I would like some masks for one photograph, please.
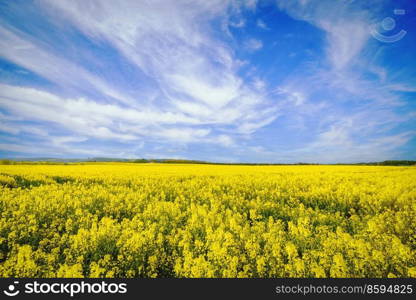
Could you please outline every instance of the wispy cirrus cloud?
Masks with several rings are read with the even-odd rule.
[[[31,3],[15,2],[4,4],[0,18],[0,131],[4,140],[0,149],[4,153],[56,153],[85,156],[90,150],[97,155],[138,157],[152,153],[164,153],[172,156],[214,160],[226,157],[239,161],[358,161],[360,153],[374,154],[377,159],[399,157],[414,141],[414,108],[410,101],[416,85],[410,78],[411,70],[399,61],[387,65],[384,56],[388,50],[372,38],[369,29],[385,11],[385,2],[376,1],[370,5],[348,1],[208,1],[119,1],[116,5],[109,1],[61,1],[44,0]],[[29,151],[23,151],[32,144],[37,144]]]
[[[2,86],[2,107],[12,114],[56,124],[74,133],[82,134],[90,138],[126,140],[127,141],[154,138],[173,140],[189,143],[202,141],[231,145],[233,138],[226,135],[231,132],[235,134],[248,133],[265,125],[264,117],[273,122],[275,109],[272,102],[244,81],[238,74],[238,64],[232,50],[223,42],[215,38],[208,24],[214,19],[228,18],[229,11],[241,10],[245,7],[253,8],[254,2],[240,7],[235,4],[222,1],[201,1],[191,5],[186,1],[156,1],[152,3],[132,1],[122,1],[115,7],[111,2],[91,1],[87,4],[83,1],[62,2],[50,1],[39,1],[39,8],[46,14],[49,23],[58,27],[62,35],[71,35],[62,24],[66,23],[78,30],[96,44],[105,43],[120,53],[142,76],[130,80],[144,80],[152,89],[151,98],[146,91],[141,89],[136,93],[125,92],[125,86],[116,85],[106,76],[89,70],[80,62],[68,59],[68,53],[60,53],[53,45],[10,25],[0,27],[0,34],[2,38],[0,56],[31,71],[61,87],[72,91],[73,98],[57,95],[50,91],[25,87]],[[96,91],[91,99],[82,92],[87,89]],[[87,50],[80,45],[80,56]],[[87,63],[97,59],[89,57]],[[227,133],[222,132],[225,126]]]
[[[374,2],[370,11],[363,3],[353,3],[346,1],[278,1],[278,6],[294,18],[308,22],[323,31],[325,35],[323,50],[325,55],[321,57],[320,66],[313,65],[309,70],[310,75],[294,74],[286,79],[286,83],[279,90],[287,100],[300,107],[296,112],[300,122],[305,123],[314,116],[302,112],[313,111],[312,104],[316,108],[322,107],[314,141],[305,146],[301,152],[320,153],[332,162],[345,160],[352,161],[371,159],[371,154],[379,159],[386,159],[392,156],[395,150],[406,144],[415,137],[415,131],[398,132],[394,130],[398,125],[412,123],[411,113],[398,112],[397,108],[408,105],[402,96],[397,93],[396,84],[390,84],[385,67],[370,57],[376,51],[380,51],[370,32],[371,25],[375,23],[383,6],[383,2]],[[404,91],[412,92],[412,82],[400,83]],[[301,84],[300,80],[308,81]]]
[[[260,19],[259,18],[256,22],[256,25],[260,28],[266,30],[270,30],[270,29],[264,21]]]
[[[251,51],[255,51],[260,50],[263,46],[263,42],[262,44],[261,40],[255,39],[249,39],[245,41],[244,46],[247,50]]]

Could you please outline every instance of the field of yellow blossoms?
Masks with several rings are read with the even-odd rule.
[[[416,277],[416,167],[346,166],[248,166],[108,163],[48,165],[0,165],[0,277],[261,277]]]

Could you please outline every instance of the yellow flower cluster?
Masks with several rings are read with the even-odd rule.
[[[344,166],[236,166],[108,163],[80,165],[0,165],[0,277],[307,277],[416,277],[416,167]]]

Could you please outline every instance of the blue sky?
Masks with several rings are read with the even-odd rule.
[[[182,158],[226,162],[318,162],[322,163],[376,161],[388,159],[416,159],[416,3],[412,1],[339,1],[327,0],[259,1],[192,0],[94,1],[16,0],[0,2],[0,157],[65,157]]]

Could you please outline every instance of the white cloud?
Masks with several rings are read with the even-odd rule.
[[[220,131],[225,127],[236,134],[252,132],[275,119],[273,105],[258,89],[246,84],[237,74],[241,62],[233,57],[233,52],[224,44],[211,37],[209,24],[213,18],[228,18],[228,9],[239,10],[238,4],[221,1],[200,1],[191,5],[186,1],[156,1],[151,4],[138,1],[122,1],[116,6],[109,2],[92,1],[87,5],[82,1],[73,1],[64,4],[56,1],[40,1],[41,8],[60,30],[65,20],[89,36],[92,40],[108,42],[146,75],[148,80],[158,89],[156,95],[151,97],[145,92],[135,96],[125,93],[122,86],[114,85],[104,77],[86,70],[83,66],[67,59],[66,54],[53,51],[54,45],[39,41],[25,33],[11,27],[0,26],[0,55],[9,60],[48,79],[64,89],[71,88],[76,94],[84,89],[93,88],[100,95],[107,96],[119,102],[110,104],[104,99],[90,99],[84,96],[70,98],[33,88],[4,85],[0,86],[1,107],[9,112],[8,116],[57,124],[72,133],[92,138],[131,142],[143,138],[161,138],[182,143],[198,142],[202,140],[227,146],[232,145],[232,139]],[[3,124],[2,130],[16,134],[22,131]],[[255,9],[255,0],[247,4],[250,9]],[[217,130],[201,129],[202,125],[207,126]],[[155,98],[162,99],[155,102]]]
[[[258,130],[269,125],[282,115],[289,120],[285,125],[290,129],[308,130],[314,134],[305,149],[332,159],[328,147],[337,152],[338,157],[358,155],[359,150],[370,151],[370,147],[381,147],[376,154],[382,157],[390,153],[388,144],[401,146],[412,135],[391,133],[397,124],[411,118],[414,114],[398,116],[393,109],[402,104],[397,92],[414,92],[414,86],[400,82],[390,82],[391,74],[368,57],[369,24],[373,23],[373,16],[356,1],[278,1],[278,6],[294,18],[305,21],[322,30],[325,36],[324,57],[313,66],[307,64],[301,71],[293,70],[273,93],[268,92],[270,81],[248,62],[237,59],[236,53],[224,39],[220,39],[212,24],[238,27],[246,26],[243,9],[256,10],[257,1],[190,0],[120,1],[115,5],[110,1],[63,1],[42,0],[35,3],[46,19],[57,27],[55,33],[64,39],[78,30],[95,45],[105,45],[106,50],[117,52],[133,72],[125,77],[128,85],[119,84],[111,72],[94,71],[89,65],[102,63],[85,46],[77,48],[76,53],[87,58],[81,63],[49,41],[18,30],[11,24],[0,23],[0,56],[48,80],[51,84],[44,88],[0,85],[0,108],[6,113],[0,113],[0,130],[11,135],[32,135],[67,153],[74,144],[82,151],[89,151],[80,144],[93,139],[139,145],[145,141],[166,141],[178,147],[190,143],[208,143],[234,149]],[[253,145],[248,151],[271,158],[279,153],[288,158],[292,154]],[[253,38],[243,41],[243,47],[251,53],[262,49],[263,41]],[[256,26],[265,30],[269,27],[263,20],[255,18]],[[120,150],[105,150],[102,154],[130,153]],[[311,159],[318,158],[301,151],[293,153]],[[240,71],[244,68],[254,71],[243,78]],[[376,79],[362,79],[365,72],[373,74]],[[62,129],[63,133],[53,135],[49,127],[54,130]],[[26,121],[40,121],[41,125],[28,125]],[[22,149],[26,144],[16,143],[15,150]]]
[[[88,88],[88,83],[99,92],[116,100],[125,103],[134,104],[134,100],[130,97],[124,94],[115,88],[110,86],[107,82],[85,70],[84,68],[71,62],[64,58],[58,56],[54,53],[39,46],[26,34],[17,30],[12,31],[0,25],[0,56],[5,58],[46,78],[62,87],[75,89],[84,88]],[[8,45],[15,45],[13,48]]]
[[[258,19],[256,23],[256,25],[260,28],[265,30],[269,30],[270,29],[264,21],[260,19]]]
[[[209,135],[210,131],[209,129],[201,129],[181,128],[171,128],[167,129],[164,129],[157,132],[155,136],[172,141],[183,143],[194,142],[200,140],[204,140]]]
[[[232,138],[226,135],[219,135],[215,142],[217,142],[222,145],[228,147],[236,145]]]
[[[255,9],[256,1],[240,3],[229,1],[194,1],[191,6],[188,1],[120,1],[117,5],[104,1],[90,1],[87,6],[84,1],[72,1],[68,3],[44,0],[38,2],[45,16],[65,34],[65,23],[75,27],[97,43],[106,42],[116,49],[146,77],[156,90],[151,96],[145,91],[133,95],[124,91],[123,87],[115,85],[106,77],[89,71],[81,65],[67,59],[66,54],[53,51],[54,45],[39,41],[24,33],[10,27],[0,26],[1,45],[0,55],[13,62],[46,78],[64,88],[71,88],[75,95],[81,90],[92,88],[99,94],[117,100],[121,105],[105,104],[108,100],[99,98],[89,99],[85,96],[66,98],[53,93],[27,88],[8,87],[0,92],[4,100],[3,105],[16,116],[23,115],[25,120],[38,119],[56,123],[77,133],[85,132],[89,136],[127,140],[135,139],[143,134],[155,136],[166,129],[165,125],[179,124],[189,129],[202,124],[211,126],[213,135],[218,135],[224,126],[238,134],[243,127],[261,128],[265,118],[272,121],[275,117],[275,106],[259,88],[246,83],[238,74],[241,63],[230,48],[212,34],[212,20],[219,19],[227,20],[231,12],[238,12],[245,8]],[[259,49],[261,42],[254,40],[248,43],[253,50]],[[10,44],[18,48],[13,50]],[[137,131],[131,132],[132,127]],[[14,94],[12,101],[10,94]]]
[[[340,70],[344,68],[350,67],[362,50],[370,36],[370,26],[374,21],[368,10],[364,8],[364,3],[345,1],[333,1],[329,0],[315,1],[290,1],[278,0],[277,2],[279,7],[289,13],[292,17],[309,22],[326,32],[327,40],[327,56],[329,62],[335,70]],[[373,1],[372,11],[377,11],[377,6],[381,4]]]
[[[112,151],[104,151],[91,148],[74,147],[70,146],[56,145],[52,143],[48,143],[41,145],[33,145],[33,143],[26,143],[22,141],[12,143],[0,143],[0,151],[8,151],[25,154],[39,155],[39,154],[52,156],[61,155],[83,155],[86,157],[100,156],[115,157],[125,157],[118,152]]]
[[[239,114],[235,115],[235,110],[222,109],[219,116],[201,115],[195,114],[198,118],[189,117],[182,113],[176,113],[126,108],[113,104],[100,103],[84,98],[75,99],[59,97],[50,93],[30,88],[26,88],[0,84],[0,107],[13,115],[19,116],[24,119],[17,121],[11,121],[0,126],[0,131],[16,134],[23,132],[39,135],[47,136],[51,143],[56,145],[69,142],[84,141],[87,137],[96,139],[113,140],[120,142],[140,141],[141,139],[169,141],[175,143],[188,143],[197,142],[219,144],[227,147],[234,144],[232,137],[213,131],[205,126],[214,124],[232,126],[229,131],[235,134],[249,134],[273,121],[276,116],[272,116],[261,121],[257,120],[258,116],[253,112],[247,114],[244,118],[244,122],[238,123]],[[52,122],[54,130],[64,129],[77,135],[81,140],[77,140],[73,137],[58,139],[45,133],[45,127]],[[30,127],[24,124],[25,120],[42,121],[44,125],[39,128],[35,126]],[[266,109],[264,113],[269,116],[272,112]],[[250,106],[250,99],[242,100]],[[234,123],[239,124],[235,129]]]
[[[253,10],[255,10],[258,2],[258,0],[247,0],[243,1],[245,6],[250,9]]]
[[[253,52],[256,51],[260,50],[263,46],[263,45],[262,41],[257,39],[252,38],[247,40],[244,43],[244,47],[248,50]]]
[[[291,86],[285,86],[277,88],[277,92],[278,94],[282,95],[286,98],[289,103],[295,106],[301,106],[305,104],[306,102],[306,96],[302,91],[298,90],[299,86],[298,88]]]
[[[231,27],[239,28],[241,28],[245,27],[246,23],[247,22],[243,19],[239,19],[238,21],[230,21],[229,24]]]
[[[5,132],[11,134],[17,134],[21,132],[22,131],[17,128],[13,126],[7,125],[9,124],[0,123],[0,130],[1,132]]]
[[[93,137],[126,140],[132,140],[137,139],[140,132],[121,133],[121,130],[117,130],[119,124],[133,124],[142,126],[144,128],[151,126],[155,123],[160,124],[176,124],[181,123],[192,124],[196,124],[200,121],[182,115],[168,112],[164,113],[156,111],[145,110],[141,111],[130,108],[123,108],[114,104],[103,104],[81,98],[79,99],[64,99],[49,93],[31,88],[24,88],[0,84],[0,97],[1,101],[0,106],[14,114],[22,117],[26,120],[39,120],[57,124],[76,133]]]
[[[333,127],[328,131],[322,134],[320,140],[303,149],[305,157],[313,157],[313,153],[319,153],[319,156],[315,154],[315,160],[329,163],[342,162],[353,162],[380,161],[390,159],[394,156],[398,148],[406,144],[412,138],[416,136],[416,132],[412,131],[404,132],[397,134],[383,137],[369,138],[366,142],[356,143],[349,138],[347,132],[341,128]]]
[[[256,90],[260,91],[264,91],[266,87],[266,85],[265,81],[260,79],[261,78],[255,77],[253,81],[253,85]]]
[[[342,22],[340,21],[338,25],[331,22],[322,22],[321,25],[323,29],[327,31],[329,43],[328,50],[328,56],[333,67],[337,70],[352,66],[354,60],[363,48],[369,37],[369,34],[367,28],[368,24],[359,20],[345,20]]]
[[[203,80],[196,79],[192,80],[185,76],[180,74],[177,74],[170,76],[169,81],[172,82],[175,91],[179,93],[184,93],[188,96],[195,102],[195,101],[215,109],[219,109],[223,107],[240,95],[240,91],[242,82],[235,77],[231,77],[228,79],[223,79],[224,84],[220,85],[216,82],[210,82]]]
[[[7,121],[7,119],[2,119],[4,120],[0,122],[0,132],[5,132],[10,134],[15,135],[22,133],[27,133],[38,136],[48,136],[48,133],[46,129],[42,126],[40,128],[27,125],[23,125],[16,122],[16,120],[11,121]]]
[[[279,95],[286,98],[286,104],[293,104],[297,109],[293,111],[292,120],[298,120],[300,128],[317,133],[314,140],[296,154],[311,160],[331,162],[342,161],[359,161],[362,153],[362,160],[369,159],[374,155],[373,160],[389,158],[395,150],[409,140],[409,133],[392,133],[394,128],[410,119],[404,114],[399,115],[394,110],[403,104],[399,96],[395,92],[401,89],[412,91],[412,86],[400,83],[390,84],[386,69],[379,65],[369,55],[378,51],[369,42],[371,25],[377,17],[378,8],[382,3],[372,1],[371,11],[364,3],[347,1],[283,1],[278,1],[278,7],[296,19],[306,21],[320,29],[325,33],[323,67],[308,67],[307,72],[313,75],[305,76],[305,71],[292,73],[277,91]],[[315,122],[316,116],[312,113],[320,107],[319,122]],[[376,75],[375,80],[366,76],[368,71]],[[315,128],[304,126],[308,123],[314,124]],[[396,141],[390,145],[386,141]]]

